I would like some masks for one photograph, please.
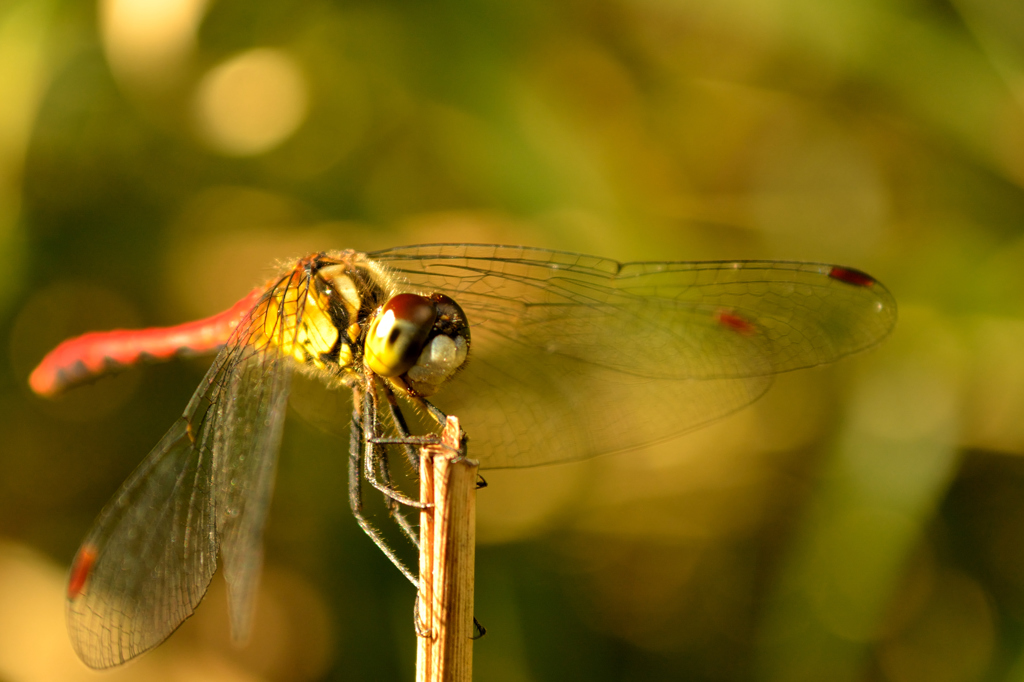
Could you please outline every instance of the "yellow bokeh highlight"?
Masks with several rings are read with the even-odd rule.
[[[260,48],[238,54],[210,70],[198,85],[195,95],[195,114],[202,138],[214,150],[229,156],[254,156],[271,150],[292,135],[306,118],[309,101],[307,81],[299,64],[287,53],[278,49]]]
[[[308,680],[321,678],[332,663],[330,646],[331,624],[319,594],[299,578],[271,568],[267,573],[258,603],[258,617],[252,643],[241,649],[229,641],[226,610],[226,592],[222,580],[216,578],[203,608],[164,647],[128,665],[103,672],[103,679],[113,682],[254,682],[271,679]],[[67,637],[64,615],[66,582],[65,567],[22,544],[0,537],[0,598],[5,606],[0,612],[0,679],[27,682],[73,682],[100,679],[96,672],[87,668],[76,656]]]
[[[207,0],[102,0],[99,5],[99,17],[104,48],[112,68],[118,75],[134,81],[144,81],[158,86],[168,73],[178,67],[194,48],[197,30],[206,10]]]

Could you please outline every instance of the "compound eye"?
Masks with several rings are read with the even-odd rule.
[[[366,340],[364,362],[371,371],[383,377],[396,377],[402,375],[415,364],[434,325],[437,313],[434,303],[426,297],[407,293],[393,296],[383,307],[371,324]]]

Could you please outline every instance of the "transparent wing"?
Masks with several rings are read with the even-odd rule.
[[[228,588],[229,609],[234,640],[241,642],[248,639],[262,563],[262,534],[271,499],[293,365],[280,351],[284,335],[297,328],[295,319],[302,311],[280,305],[269,319],[265,305],[257,308],[259,335],[251,329],[247,332],[246,351],[229,377],[228,390],[230,395],[245,396],[244,400],[227,400],[218,405],[218,422],[215,473],[218,532],[225,580]],[[281,292],[286,299],[295,299],[287,292],[308,287],[308,279]]]
[[[159,644],[193,611],[207,589],[216,566],[217,541],[211,492],[212,454],[209,448],[195,447],[190,438],[188,418],[179,419],[102,512],[79,551],[71,571],[67,607],[67,624],[73,647],[85,663],[94,669],[115,666]]]
[[[634,448],[681,433],[741,408],[764,393],[776,373],[828,363],[878,343],[895,325],[896,305],[887,289],[859,271],[829,265],[781,262],[670,262],[622,263],[578,254],[516,247],[473,245],[428,245],[381,251],[369,256],[389,268],[405,289],[422,292],[441,291],[455,298],[466,311],[472,330],[471,358],[466,368],[433,401],[445,411],[460,416],[470,434],[474,455],[488,468],[534,466]]]
[[[101,513],[79,551],[69,577],[67,623],[72,645],[87,666],[104,669],[124,662],[158,645],[192,614],[208,588],[217,564],[218,547],[223,554],[235,635],[247,633],[252,597],[260,566],[259,541],[268,505],[291,371],[276,349],[267,343],[267,300],[282,287],[294,286],[290,280],[275,284],[239,326],[215,360],[182,416],[133,473]]]

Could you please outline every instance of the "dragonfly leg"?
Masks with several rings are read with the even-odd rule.
[[[473,621],[475,633],[471,638],[472,640],[476,640],[481,638],[485,636],[487,632],[486,628],[479,622],[474,615]]]
[[[415,398],[415,402],[425,410],[439,425],[442,429],[446,428],[448,415],[440,409],[424,398]],[[459,441],[464,445],[468,438],[464,430],[460,426]]]
[[[391,390],[385,384],[383,388],[388,398],[387,403],[395,430],[399,437],[392,438],[380,437],[368,438],[367,442],[376,445],[402,445],[406,455],[410,462],[416,462],[415,468],[418,475],[419,469],[419,457],[413,445],[418,446],[441,443],[440,437],[434,433],[422,436],[415,436],[411,434],[403,414]],[[382,476],[384,486],[378,483],[373,472],[370,468],[370,458],[367,462],[367,479],[384,494],[401,503],[419,509],[423,509],[424,505],[403,495],[394,489],[389,478]],[[382,475],[386,470],[386,456],[382,454],[381,459],[385,464],[382,468]],[[478,488],[487,486],[485,480],[482,485],[478,483]],[[437,410],[438,415],[444,415],[441,411]],[[461,437],[466,438],[464,432]]]
[[[377,416],[377,400],[376,393],[372,384],[369,391],[370,399],[371,414],[364,413],[363,432],[370,435],[366,440],[365,474],[367,481],[387,498],[387,502],[390,514],[394,502],[421,510],[423,506],[419,501],[405,495],[399,491],[393,486],[387,454],[387,448],[386,444],[379,448],[380,440],[376,437],[380,432],[380,426]],[[379,480],[377,476],[378,467],[381,473]],[[394,509],[397,514],[397,505]]]
[[[384,436],[380,437],[370,438],[368,440],[375,444],[392,445],[413,445],[417,446],[432,445],[436,445],[441,443],[441,437],[435,434],[429,434],[425,435],[415,435],[391,437]]]
[[[367,404],[364,396],[354,391],[354,400],[355,404],[351,423],[349,461],[349,498],[351,510],[359,525],[368,536],[414,586],[419,587],[418,579],[401,561],[379,532],[364,515],[362,494],[363,424],[362,413],[366,409],[359,404]]]
[[[440,427],[444,428],[446,424],[447,416],[444,412],[425,399],[423,398],[414,398],[413,400],[423,408],[437,422]]]
[[[370,397],[363,415],[363,429],[365,449],[365,474],[367,481],[384,495],[386,507],[389,515],[396,523],[413,546],[419,549],[419,539],[418,534],[405,515],[400,505],[422,508],[423,504],[402,494],[395,488],[391,474],[386,445],[378,448],[376,438],[366,437],[367,434],[378,435],[381,431],[375,384],[369,383]],[[380,481],[377,477],[378,467],[380,471]]]
[[[401,441],[406,458],[418,476],[420,467],[420,458],[416,449],[414,448],[410,429],[397,401],[394,391],[385,383],[383,387],[386,397],[390,416]]]
[[[373,446],[377,445],[368,439],[367,444],[368,451],[365,461],[365,472],[366,480],[391,502],[419,509],[425,508],[422,503],[400,492],[393,486],[390,474],[388,460],[383,448],[377,449]],[[378,478],[377,470],[378,466],[380,470],[380,477]]]
[[[414,625],[417,636],[424,638],[433,638],[433,629],[428,627],[422,623],[420,612],[421,593],[418,591],[414,603]]]

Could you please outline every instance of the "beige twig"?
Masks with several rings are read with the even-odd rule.
[[[425,446],[421,451],[421,501],[428,505],[420,514],[420,592],[418,598],[418,631],[417,682],[470,682],[472,678],[472,657],[475,544],[475,498],[478,463],[465,457],[460,437],[461,431],[457,417],[448,417],[440,445]]]

